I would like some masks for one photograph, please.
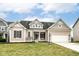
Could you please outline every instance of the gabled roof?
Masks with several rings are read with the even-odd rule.
[[[74,28],[77,23],[79,20],[79,18],[78,18],[72,28]]]
[[[69,26],[67,26],[67,24],[61,19],[59,19],[56,23],[54,22],[39,22],[43,24],[43,29],[48,29],[54,26],[60,21],[62,21],[70,30]],[[29,24],[33,21],[20,21],[20,22],[25,28],[30,29],[29,26]],[[8,24],[9,25],[15,22],[7,22]]]
[[[24,27],[21,23],[17,21],[18,22],[7,22],[10,24],[9,28],[12,28],[14,25],[19,24],[21,24],[19,25],[26,29],[26,27]]]
[[[29,29],[29,23],[32,21],[20,21],[20,22],[25,28]]]
[[[0,19],[0,25],[5,24],[3,25],[8,26],[7,22],[3,19],[1,17]]]
[[[49,27],[53,24],[55,23],[53,22],[41,22],[43,25],[43,29],[47,29]],[[29,29],[29,24],[33,21],[21,21],[20,23],[25,27],[28,29]]]
[[[59,19],[56,23],[49,27],[48,29],[55,26],[59,21],[63,22],[67,28],[69,28],[71,30],[69,26],[61,19]]]
[[[53,22],[41,22],[43,25],[43,29],[47,29],[48,28],[53,24],[55,23]],[[25,28],[29,29],[29,24],[33,21],[20,21],[20,22]],[[7,22],[8,26],[9,25],[13,23],[15,22]]]
[[[33,22],[32,20],[30,24],[29,22],[29,25],[34,24],[36,22],[41,23],[39,24],[43,24],[37,19],[36,18]]]
[[[71,30],[71,28],[61,19],[58,20],[61,21],[65,24],[65,26]]]
[[[54,22],[42,22],[43,26],[44,29],[48,29],[50,26],[54,24]]]

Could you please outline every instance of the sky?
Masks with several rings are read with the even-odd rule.
[[[79,4],[77,3],[1,3],[0,1],[0,18],[2,18],[7,21],[16,21],[20,20],[18,21],[22,20],[33,21],[31,20],[38,19],[40,21],[53,22],[58,20],[61,19],[67,24],[70,26],[72,26],[75,22],[79,16]]]

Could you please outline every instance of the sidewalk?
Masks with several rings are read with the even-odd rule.
[[[79,52],[79,43],[58,43],[54,42],[54,43],[67,48],[71,49],[75,51]]]

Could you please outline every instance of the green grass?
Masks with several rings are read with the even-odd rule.
[[[50,46],[48,43],[7,43],[9,44],[5,43],[0,43],[0,56],[78,56],[79,54],[79,53],[66,48],[60,46],[52,43]]]

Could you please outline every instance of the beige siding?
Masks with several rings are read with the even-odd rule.
[[[49,32],[54,34],[52,35],[63,35],[64,36],[69,35],[69,32],[51,32]]]
[[[69,32],[70,31],[68,27],[62,22],[61,21],[59,22],[55,25],[49,29],[50,31],[55,32]],[[61,27],[58,26],[61,25]]]
[[[65,31],[70,31],[68,27],[62,22],[59,22],[50,29],[48,30],[55,31],[60,31],[58,32],[62,31],[60,32]],[[61,27],[58,26],[61,25]]]
[[[56,35],[69,36],[70,34],[70,30],[63,22],[59,21],[59,22],[50,28],[49,31],[50,34]],[[61,25],[61,27],[58,26]]]
[[[46,37],[46,41],[48,41],[48,32],[47,29],[45,33],[46,33],[45,37],[46,35],[45,39]]]
[[[26,29],[23,28],[20,24],[16,24],[15,26],[9,29],[9,41],[12,42],[26,42],[26,38],[27,34],[26,33]],[[14,38],[14,31],[22,31],[22,37],[20,38]]]
[[[73,37],[74,41],[79,41],[79,20],[73,29]]]

